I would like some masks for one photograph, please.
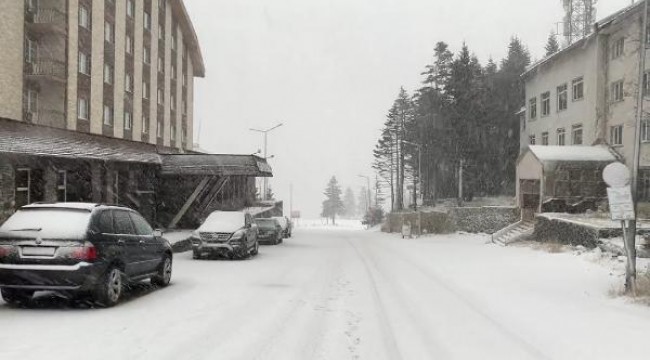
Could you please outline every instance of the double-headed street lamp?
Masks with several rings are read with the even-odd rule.
[[[266,160],[270,159],[267,155],[268,133],[284,125],[282,124],[284,123],[279,123],[279,124],[271,128],[264,130],[257,129],[251,128],[248,130],[264,134],[264,147],[263,158]],[[263,181],[263,186],[262,197],[265,201],[266,199],[268,184],[268,178],[264,176]]]

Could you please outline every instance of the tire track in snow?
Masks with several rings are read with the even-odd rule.
[[[462,304],[474,313],[482,318],[500,333],[518,345],[531,356],[538,359],[550,359],[544,353],[513,331],[509,329],[503,324],[486,312],[472,296],[454,286],[448,281],[444,281],[441,277],[430,270],[424,267],[416,260],[411,259],[403,253],[403,248],[391,246],[393,249],[387,250],[385,245],[377,245],[385,249],[384,251],[397,256],[394,258],[399,258],[402,262],[411,266],[424,276],[456,298]],[[381,243],[378,240],[377,244]]]

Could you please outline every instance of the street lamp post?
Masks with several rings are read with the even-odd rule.
[[[369,211],[371,207],[370,190],[370,177],[365,175],[358,175],[359,177],[364,178],[367,180],[366,199],[366,207],[368,211]]]
[[[417,177],[419,186],[422,187],[421,175],[422,151],[422,145],[420,144],[414,143],[409,141],[403,140],[403,143],[405,143],[416,147],[418,152],[418,173]],[[414,192],[416,193],[415,197],[414,210],[417,210],[417,188],[414,188]]]
[[[251,128],[248,130],[264,134],[264,149],[263,156],[266,161],[268,159],[267,154],[268,137],[268,133],[284,125],[282,124],[284,123],[279,123],[279,124],[275,126],[265,130],[263,130]],[[268,178],[264,176],[263,181],[263,187],[262,196],[263,200],[266,200],[267,191],[268,187]]]

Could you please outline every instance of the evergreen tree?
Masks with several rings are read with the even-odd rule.
[[[324,192],[326,199],[322,205],[322,216],[326,218],[332,219],[332,222],[335,226],[336,222],[336,216],[342,214],[344,210],[344,205],[341,196],[342,192],[337,180],[335,176],[333,176],[328,183],[326,188]]]
[[[546,52],[546,56],[549,56],[559,51],[560,47],[555,34],[551,33],[549,36],[547,43],[545,47]]]
[[[356,201],[354,193],[352,189],[348,187],[345,191],[343,200],[345,216],[349,217],[350,218],[354,218],[357,214],[357,210]]]

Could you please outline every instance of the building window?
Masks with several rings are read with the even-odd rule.
[[[26,2],[27,10],[32,13],[33,13],[37,12],[38,8],[38,0],[27,0]]]
[[[134,48],[134,44],[133,37],[129,35],[127,35],[125,39],[125,50],[127,54],[132,55],[133,53]]]
[[[28,37],[26,37],[25,42],[25,62],[32,64],[36,61],[38,52],[38,43]]]
[[[157,124],[157,131],[156,131],[158,139],[163,137],[163,125],[161,121],[158,121]]]
[[[111,22],[105,21],[105,25],[104,30],[105,41],[108,43],[113,43],[114,41],[114,26]]]
[[[57,172],[57,201],[60,202],[67,202],[67,172],[64,170],[60,170],[58,171]]]
[[[170,128],[170,139],[171,141],[175,141],[176,137],[176,126],[174,125],[173,124]]]
[[[135,4],[133,0],[127,0],[127,5],[126,10],[127,16],[131,18],[134,16],[135,10]]]
[[[132,116],[131,112],[127,110],[127,111],[124,112],[124,129],[127,130],[131,130],[132,126]]]
[[[86,53],[80,52],[79,51],[79,56],[78,65],[79,73],[87,75],[90,75],[90,67],[91,69],[90,62],[90,58]]]
[[[147,134],[149,130],[149,119],[147,114],[143,114],[142,119],[142,133]]]
[[[187,100],[183,99],[182,104],[182,113],[183,115],[187,115]],[[523,122],[525,124],[525,118]],[[524,126],[524,131],[525,129],[525,125]]]
[[[639,200],[646,201],[646,202],[650,200],[650,169],[641,169],[639,172],[639,180],[638,187],[639,195]]]
[[[176,67],[172,65],[171,68],[171,79],[175,80],[176,79],[176,75],[177,71],[176,72]]]
[[[159,23],[158,26],[158,36],[159,40],[164,40],[164,27],[162,23]]]
[[[617,125],[619,126],[614,126],[610,127],[610,145],[614,146],[618,146],[622,145],[623,141],[622,134],[623,136],[623,126],[621,125]]]
[[[573,101],[578,101],[583,99],[584,97],[584,82],[583,77],[579,77],[579,78],[574,79],[572,83],[572,97]]]
[[[561,128],[557,129],[557,145],[560,146],[564,146],[565,144],[565,130],[564,128]]]
[[[612,54],[611,58],[614,59],[621,57],[624,53],[624,48],[625,40],[622,36],[614,42],[611,50],[611,54]]]
[[[88,99],[81,97],[79,98],[78,99],[78,118],[84,120],[88,120],[89,118],[89,104]]]
[[[170,107],[172,111],[175,111],[176,109],[176,96],[173,94],[171,94],[170,99]]]
[[[546,146],[549,145],[549,136],[548,132],[543,132],[542,135],[541,142],[542,140],[542,145]]]
[[[26,168],[20,168],[16,170],[15,179],[16,188],[15,189],[15,203],[16,207],[23,206],[31,203],[31,170]]]
[[[642,122],[641,127],[641,140],[644,142],[650,142],[650,118],[646,117]]]
[[[610,98],[611,102],[618,102],[623,100],[624,94],[623,89],[623,85],[624,83],[622,79],[611,84],[610,92]]]
[[[557,108],[558,112],[566,110],[568,106],[568,91],[567,84],[564,84],[557,87]]]
[[[576,125],[572,126],[572,144],[575,145],[582,145],[583,143],[583,128],[581,124]]]
[[[163,105],[164,103],[164,92],[162,88],[158,88],[157,98],[157,102],[159,105]]]
[[[103,120],[103,124],[107,126],[112,126],[113,124],[113,111],[112,107],[108,105],[104,105]]]
[[[536,119],[537,115],[537,98],[535,97],[529,100],[529,114],[530,120],[532,120]]]
[[[150,31],[151,29],[151,15],[150,13],[145,11],[144,14],[144,25],[143,25],[145,30]]]
[[[185,73],[183,73],[182,78],[182,86],[185,87],[187,86],[188,78],[187,79],[187,74]],[[536,103],[535,105],[535,114],[536,112]]]
[[[158,58],[157,68],[158,66],[158,72],[160,73],[164,73],[164,62],[162,57],[160,55]]]
[[[150,64],[151,60],[151,55],[150,50],[148,47],[144,47],[143,50],[143,62],[146,64]]]
[[[149,99],[150,95],[150,86],[148,82],[144,81],[143,84],[143,93],[142,95],[144,99]]]
[[[104,83],[110,85],[114,84],[113,83],[113,69],[111,65],[107,63],[105,63],[104,68]]]
[[[175,28],[176,27],[172,26],[171,43],[171,49],[172,51],[176,51],[177,47],[177,38]]]
[[[535,135],[529,135],[529,145],[535,145],[536,143],[536,139]]]
[[[25,94],[25,112],[31,114],[37,113],[38,111],[38,92],[32,89],[28,89]]]
[[[129,93],[131,93],[133,90],[133,79],[130,73],[126,73],[125,76],[125,91]]]
[[[182,127],[181,132],[181,141],[184,145],[187,141],[187,129],[184,127]]]
[[[550,92],[546,92],[541,95],[541,104],[542,116],[546,116],[550,115],[551,110],[550,99]]]
[[[90,29],[90,14],[88,9],[84,6],[80,6],[79,9],[79,26],[86,29]]]

